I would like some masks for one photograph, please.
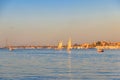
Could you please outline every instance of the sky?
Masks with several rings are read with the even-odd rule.
[[[78,44],[82,43],[98,41],[112,41],[119,42],[120,40],[120,36],[119,38],[120,32],[120,0],[0,0],[0,45],[8,45],[6,44],[13,45],[56,45],[59,41],[63,41],[63,44],[66,44],[69,38],[71,38],[73,43],[78,43]]]

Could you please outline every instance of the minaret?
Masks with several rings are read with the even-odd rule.
[[[72,49],[72,42],[70,37],[67,44],[67,50],[68,50]]]

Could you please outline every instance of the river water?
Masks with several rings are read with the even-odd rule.
[[[120,80],[120,50],[106,50],[102,53],[98,53],[95,49],[86,49],[88,50],[82,49],[76,50],[74,49],[68,52],[65,50],[61,50],[59,51],[51,49],[25,49],[27,50],[22,49],[18,49],[11,51],[10,51],[6,49],[0,49],[0,80]]]

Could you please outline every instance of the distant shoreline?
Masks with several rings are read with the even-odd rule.
[[[71,49],[89,49],[93,48],[98,49],[120,49],[120,42],[112,42],[102,41],[99,41],[91,43],[75,44],[73,46],[71,42]],[[46,49],[58,49],[59,47],[59,43],[57,46],[55,45],[41,46],[30,45],[24,46],[26,45],[20,46],[15,46],[11,45],[3,47],[0,47],[1,48],[14,49],[43,49],[41,48]],[[62,45],[61,44],[60,49],[67,49],[68,46],[66,45]]]
[[[58,47],[56,46],[10,46],[8,47],[4,47],[0,48],[1,49],[7,49],[11,50],[22,49],[52,49],[59,50],[57,49],[56,48]],[[111,50],[120,49],[120,46],[98,46],[89,48],[83,47],[77,47],[73,46],[72,49],[107,49]],[[60,49],[61,50],[64,49],[62,50],[67,49],[65,45],[62,49]]]

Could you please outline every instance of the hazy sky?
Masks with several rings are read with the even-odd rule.
[[[31,44],[40,45],[57,44],[58,41],[61,40],[66,44],[69,37],[71,37],[73,42],[73,43],[77,43],[92,42],[100,40],[113,41],[120,41],[120,36],[119,38],[120,32],[120,0],[0,0],[0,45],[6,45],[6,39],[8,43],[12,45],[24,45],[22,44],[29,45],[33,45]]]

